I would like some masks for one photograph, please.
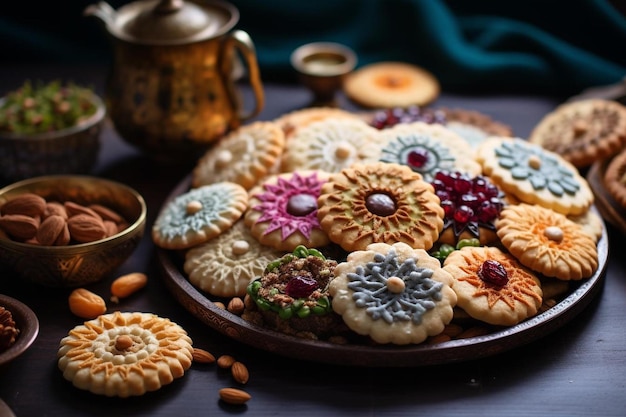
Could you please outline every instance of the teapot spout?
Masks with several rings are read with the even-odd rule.
[[[93,16],[98,18],[108,26],[113,25],[116,15],[116,11],[107,3],[103,1],[97,2],[99,3],[89,5],[84,9],[83,14],[85,16]]]

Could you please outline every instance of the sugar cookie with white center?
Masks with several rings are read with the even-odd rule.
[[[453,309],[457,301],[456,295],[450,287],[452,280],[451,275],[442,269],[438,260],[432,257],[424,249],[415,249],[404,243],[387,244],[383,243],[376,243],[368,246],[366,250],[350,252],[345,262],[339,263],[335,269],[335,277],[331,282],[329,290],[332,297],[332,309],[342,317],[347,326],[358,334],[369,336],[377,343],[391,343],[401,345],[422,343],[428,337],[440,334],[453,318]]]
[[[380,159],[383,162],[402,164],[421,174],[425,180],[430,182],[438,171],[461,172],[474,176],[479,175],[482,171],[480,164],[472,158],[474,151],[467,141],[456,133],[439,124],[429,124],[421,122],[398,124],[388,129],[382,130],[380,134],[381,138],[382,148]]]
[[[122,397],[139,396],[151,391],[155,391],[181,377],[191,367],[193,348],[191,339],[183,328],[168,319],[151,313],[131,312],[116,312],[98,317],[74,328],[60,342],[58,353],[58,366],[66,380],[71,381],[75,387],[109,397]]]
[[[273,260],[280,257],[283,253],[268,246],[262,245],[251,235],[249,230],[244,224],[243,220],[239,220],[229,229],[215,238],[189,249],[186,253],[183,267],[191,283],[202,290],[214,296],[225,297],[245,296],[247,286],[253,279],[262,274],[267,264]]]
[[[451,252],[444,261],[443,267],[454,279],[452,287],[458,298],[457,305],[472,317],[493,325],[511,326],[537,314],[542,304],[543,296],[539,278],[534,273],[524,266],[513,256],[495,247],[473,247],[467,246]]]
[[[591,277],[598,267],[598,253],[595,239],[584,231],[582,227],[561,214],[537,205],[520,204],[505,207],[496,221],[496,232],[503,246],[525,266],[546,276],[566,280],[579,280]]]
[[[326,246],[330,242],[326,233],[321,227],[317,215],[318,206],[317,201],[322,186],[328,179],[329,174],[323,171],[309,171],[303,170],[268,177],[262,183],[250,190],[249,207],[245,214],[245,223],[250,229],[252,235],[262,244],[281,250],[290,252],[300,245],[310,248]]]
[[[248,202],[248,192],[240,185],[229,182],[220,182],[192,189],[178,196],[166,204],[161,210],[152,228],[152,239],[157,246],[166,249],[187,249],[217,236],[232,226],[245,212]]]
[[[330,172],[337,172],[357,162],[372,162],[378,159],[380,149],[377,130],[367,124],[364,120],[344,118],[330,118],[310,124],[296,131],[290,140],[282,156],[281,172],[291,172],[297,170],[314,170]]]
[[[203,155],[197,163],[192,173],[192,186],[197,187],[223,181],[233,182],[241,185],[247,190],[257,183],[259,179],[269,174],[272,170],[276,170],[285,145],[285,136],[279,125],[268,121],[259,121],[251,124],[242,126],[229,134],[218,142]]]
[[[519,138],[491,137],[480,145],[477,151],[477,160],[482,166],[484,174],[490,177],[492,181],[506,193],[510,193],[521,202],[538,205],[549,208],[566,215],[577,215],[582,214],[590,208],[594,200],[594,196],[587,182],[579,173],[577,168],[557,154]]]

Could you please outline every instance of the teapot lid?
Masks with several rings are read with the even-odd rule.
[[[113,19],[106,19],[107,27],[111,34],[121,39],[134,43],[157,45],[174,45],[194,42],[213,38],[221,35],[231,29],[237,22],[239,18],[239,11],[232,4],[219,0],[205,0],[201,2],[190,0],[138,0],[118,9]]]

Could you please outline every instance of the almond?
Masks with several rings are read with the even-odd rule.
[[[52,215],[56,215],[60,216],[66,220],[67,220],[68,216],[67,210],[65,209],[64,205],[56,201],[46,202],[46,206],[43,217],[45,218]]]
[[[71,240],[71,238],[68,227],[67,226],[67,221],[62,231],[57,238],[58,239],[54,242],[54,246],[64,246],[69,244]]]
[[[0,227],[10,236],[18,240],[24,241],[32,238],[36,235],[40,222],[39,218],[21,214],[7,214],[0,217]]]
[[[6,202],[1,208],[1,212],[3,215],[8,214],[19,214],[33,217],[38,216],[42,216],[45,210],[46,200],[42,197],[33,193],[25,193],[17,196]]]
[[[232,364],[236,362],[235,358],[229,355],[221,355],[217,360],[217,364],[219,368],[225,369],[229,368],[233,365]]]
[[[109,220],[115,223],[121,223],[125,220],[120,214],[109,208],[99,204],[92,204],[88,206],[88,207],[100,216],[104,220]]]
[[[103,239],[106,235],[106,229],[103,222],[97,217],[87,214],[82,213],[70,217],[67,222],[68,228],[72,239],[73,239],[80,243],[85,243]]]
[[[233,377],[238,383],[245,384],[249,381],[249,372],[247,368],[243,363],[237,361],[232,364],[231,368],[231,372]]]
[[[102,221],[102,219],[95,211],[88,207],[71,201],[65,201],[64,206],[67,212],[69,217],[72,217],[81,214],[90,215],[88,216],[94,217]]]
[[[243,300],[239,297],[233,297],[229,302],[227,306],[227,310],[232,313],[238,315],[242,314],[245,308]]]
[[[67,228],[67,224],[64,218],[58,215],[51,215],[43,220],[40,225],[37,231],[36,236],[38,242],[42,245],[46,246],[50,246],[54,245],[60,235],[63,234],[63,229]]]
[[[105,227],[107,237],[113,236],[115,235],[119,232],[117,224],[110,220],[104,220],[103,223]]]
[[[242,390],[234,388],[221,388],[219,392],[220,399],[227,403],[235,405],[239,405],[245,403],[251,399],[251,395],[248,393]]]
[[[193,348],[193,352],[192,355],[194,362],[206,364],[214,363],[216,360],[213,354],[203,349],[197,348]]]

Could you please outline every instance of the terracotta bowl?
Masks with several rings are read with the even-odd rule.
[[[48,287],[78,287],[99,281],[110,274],[117,268],[131,255],[138,245],[145,231],[147,208],[143,197],[136,191],[126,185],[105,179],[87,176],[59,175],[39,177],[14,183],[0,190],[0,207],[12,198],[27,192],[38,194],[48,201],[71,201],[86,206],[93,204],[100,204],[116,211],[126,220],[128,227],[116,234],[93,242],[72,244],[61,246],[44,246],[19,242],[11,239],[6,233],[0,236],[0,263],[16,272],[23,278]]]
[[[39,322],[34,312],[29,307],[17,300],[5,295],[0,294],[0,307],[3,307],[11,313],[16,328],[20,330],[14,343],[5,350],[0,352],[0,366],[10,362],[16,358],[28,349],[37,337],[39,330]]]
[[[100,134],[106,115],[106,108],[101,98],[94,94],[92,99],[97,106],[96,113],[78,125],[57,131],[34,134],[24,134],[0,132],[0,184],[6,184],[28,178],[45,175],[72,174],[88,174],[96,163],[100,148]]]

